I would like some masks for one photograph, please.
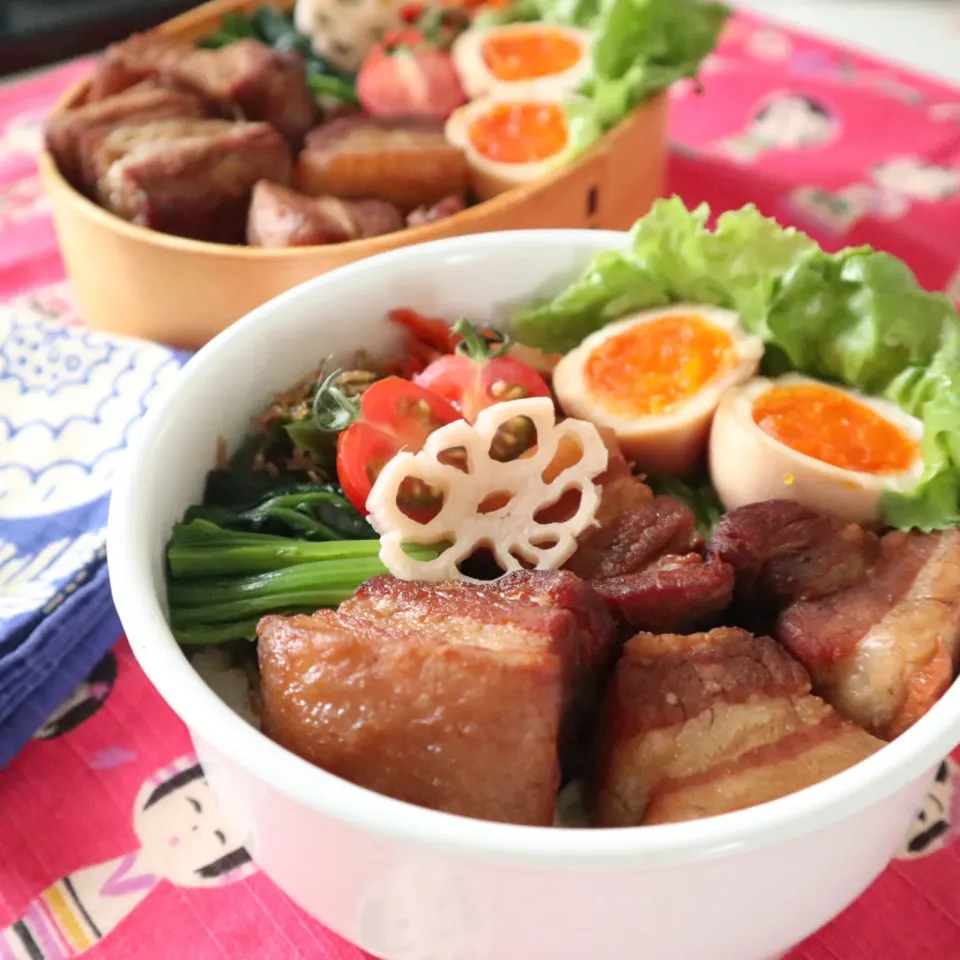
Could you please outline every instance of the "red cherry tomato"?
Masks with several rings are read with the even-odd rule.
[[[461,419],[460,414],[447,401],[423,387],[397,377],[389,377],[376,382],[363,393],[352,414],[357,418],[339,435],[337,449],[337,474],[346,496],[362,515],[367,515],[366,502],[372,488],[384,465],[401,451],[418,452],[432,432],[445,424]]]
[[[453,332],[464,337],[454,353],[437,359],[413,378],[415,383],[442,397],[458,410],[467,422],[473,423],[480,411],[499,402],[529,397],[550,397],[550,390],[542,376],[528,364],[503,354],[508,344],[492,347],[479,330],[462,319],[453,328]]]
[[[356,86],[358,98],[365,111],[374,117],[402,117],[421,116],[445,119],[467,99],[450,55],[446,52],[429,46],[419,31],[407,28],[394,32],[367,55],[358,74]]]

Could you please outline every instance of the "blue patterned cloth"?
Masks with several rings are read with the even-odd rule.
[[[105,536],[110,484],[134,429],[154,396],[169,386],[187,355],[163,346],[54,323],[29,309],[0,306],[0,770],[4,767],[60,702],[84,679],[120,635],[120,626],[111,600],[105,560]]]

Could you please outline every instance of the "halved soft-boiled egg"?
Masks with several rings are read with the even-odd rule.
[[[546,93],[531,93],[518,97],[493,96],[473,101],[454,111],[445,126],[447,141],[462,148],[472,172],[473,189],[481,199],[487,199],[518,185],[538,180],[553,170],[567,158],[569,150],[569,128],[562,96]]]
[[[529,92],[573,92],[584,82],[590,70],[591,34],[586,30],[554,24],[537,22],[513,24],[486,28],[474,27],[461,34],[451,47],[451,55],[465,91],[472,100],[498,90],[513,95]]]
[[[562,359],[554,370],[553,387],[565,413],[613,430],[626,456],[648,473],[683,477],[696,470],[704,456],[712,418],[726,389],[754,377],[763,354],[762,340],[743,331],[737,313],[711,306],[683,304],[639,312],[596,331]]]
[[[891,402],[790,373],[775,379],[757,378],[727,392],[716,414],[710,436],[709,459],[712,481],[724,506],[729,509],[768,499],[789,499],[844,520],[868,525],[881,522],[881,496],[886,491],[907,491],[919,481],[923,468],[922,450],[923,424]]]

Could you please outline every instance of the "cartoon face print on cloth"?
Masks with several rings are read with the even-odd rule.
[[[91,673],[54,711],[39,729],[34,733],[33,738],[39,740],[54,739],[68,733],[93,716],[101,709],[113,688],[117,674],[117,661],[112,651],[108,651]]]
[[[743,133],[724,139],[718,146],[721,152],[738,163],[749,164],[765,153],[776,150],[789,151],[821,147],[831,142],[839,133],[840,123],[822,102],[808,96],[784,90],[768,96],[753,113],[750,123]]]
[[[0,309],[0,473],[0,520],[48,515],[97,500],[107,492],[113,473],[135,425],[156,393],[170,382],[180,365],[175,354],[165,347],[75,328],[52,325],[23,310]]]
[[[166,881],[181,887],[217,886],[243,879],[256,870],[237,833],[223,819],[195,756],[180,757],[144,783],[133,806],[133,827],[142,847],[114,860],[82,868],[47,888],[20,919],[0,932],[0,959],[51,960],[80,956],[105,937],[141,903],[159,883]]]
[[[947,758],[938,767],[934,780],[898,854],[896,859],[907,860],[927,856],[940,850],[953,841],[956,830],[960,828],[960,767],[952,758]]]
[[[178,761],[161,771],[142,788],[134,810],[134,828],[141,845],[141,861],[149,865],[154,873],[178,886],[189,887],[212,886],[234,881],[252,872],[251,858],[243,846],[243,838],[225,822],[201,767],[193,757]]]
[[[481,950],[482,927],[476,898],[467,887],[467,881],[461,873],[454,873],[439,863],[428,859],[411,859],[390,870],[370,890],[362,901],[358,922],[357,940],[368,952],[395,960],[477,960],[485,954]]]
[[[889,221],[897,220],[908,214],[914,204],[930,204],[954,201],[960,194],[960,167],[935,163],[913,156],[892,157],[870,169],[870,182],[854,183],[832,193],[817,187],[806,186],[798,187],[791,193],[788,203],[791,208],[819,228],[836,235],[844,234],[868,215]]]

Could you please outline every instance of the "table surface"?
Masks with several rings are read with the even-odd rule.
[[[887,59],[920,72],[954,83],[960,83],[960,0],[733,0],[734,5],[764,17]]]

